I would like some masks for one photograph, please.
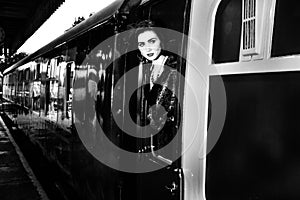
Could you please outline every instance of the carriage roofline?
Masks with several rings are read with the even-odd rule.
[[[91,29],[97,25],[100,25],[104,23],[108,20],[116,13],[117,13],[123,3],[124,0],[116,0],[108,6],[96,13],[92,16],[85,20],[83,22],[72,28],[54,40],[33,53],[19,61],[15,64],[4,70],[3,74],[5,75],[5,74],[9,73],[19,67],[32,60],[33,60],[55,48],[69,41]]]

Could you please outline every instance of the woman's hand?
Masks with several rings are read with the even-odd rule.
[[[160,131],[164,126],[167,120],[167,116],[168,112],[166,111],[162,105],[157,104],[149,108],[149,112],[148,117],[150,120],[150,126],[155,130]]]

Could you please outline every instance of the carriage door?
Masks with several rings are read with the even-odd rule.
[[[150,1],[140,6],[129,18],[129,24],[137,22],[143,19],[152,21],[168,31],[162,33],[164,37],[164,50],[165,50],[175,55],[173,60],[176,64],[168,67],[173,69],[176,73],[175,84],[176,107],[174,117],[175,122],[173,127],[167,125],[154,134],[151,134],[151,120],[148,119],[150,107],[149,106],[149,97],[154,99],[159,97],[149,91],[149,81],[144,77],[149,77],[149,68],[152,67],[148,65],[141,66],[137,56],[138,50],[130,49],[131,51],[127,53],[126,62],[126,74],[134,68],[138,69],[134,78],[127,78],[125,84],[125,91],[129,85],[136,87],[135,93],[131,94],[125,93],[126,102],[129,101],[129,108],[132,120],[137,124],[136,133],[139,137],[135,140],[130,140],[128,150],[140,154],[138,162],[143,162],[147,167],[154,169],[147,172],[136,174],[135,191],[136,196],[131,196],[131,199],[140,199],[144,200],[151,199],[182,199],[183,193],[183,185],[181,163],[181,142],[182,144],[181,118],[183,107],[181,103],[183,98],[183,86],[185,70],[185,45],[184,38],[182,33],[187,33],[189,10],[190,1],[170,0],[164,1]],[[124,119],[124,124],[128,123],[125,122],[129,119]]]

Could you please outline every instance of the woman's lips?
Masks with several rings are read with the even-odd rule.
[[[153,53],[148,53],[147,56],[149,57],[151,57],[155,54]]]

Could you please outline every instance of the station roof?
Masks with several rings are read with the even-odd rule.
[[[17,51],[18,48],[22,46],[25,42],[55,11],[65,0],[0,0],[0,27],[4,30],[5,36],[4,40],[0,44],[0,49],[4,46],[9,49],[9,53],[11,54]],[[0,55],[4,54],[0,51]]]

